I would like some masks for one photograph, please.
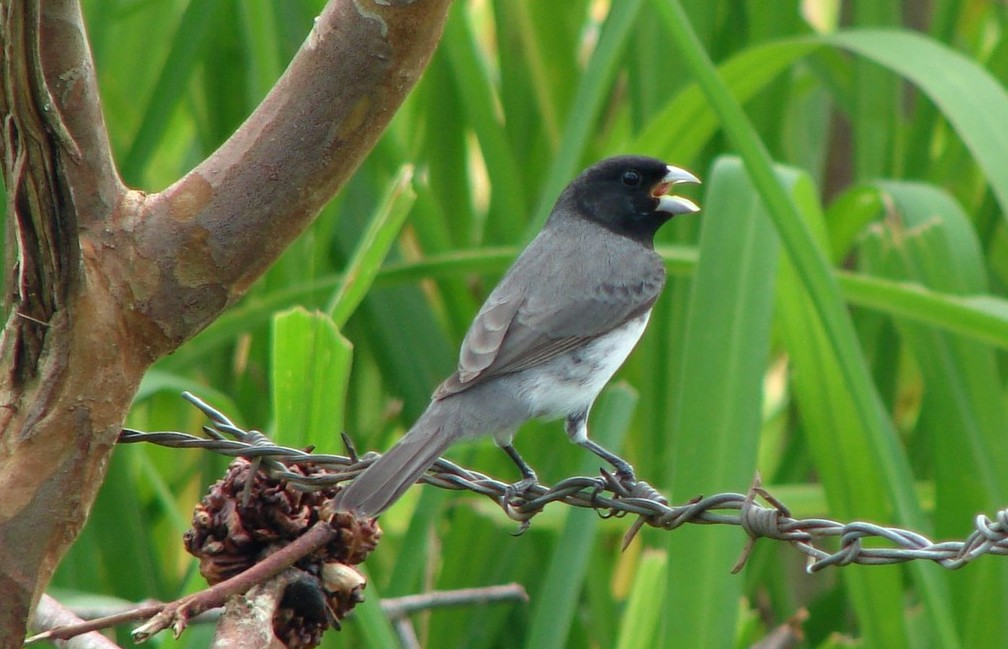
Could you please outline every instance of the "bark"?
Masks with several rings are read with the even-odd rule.
[[[115,168],[100,107],[96,76],[77,0],[0,0],[0,30],[4,51],[0,72],[0,153],[7,192],[6,325],[0,337],[0,614],[0,646],[19,646],[29,612],[85,520],[105,472],[107,460],[138,383],[150,364],[198,332],[235,301],[309,223],[366,155],[426,65],[439,38],[450,0],[331,0],[291,64],[263,103],[219,150],[165,191],[149,195],[124,187]]]
[[[221,619],[216,628],[213,642],[209,649],[284,649],[285,645],[276,638],[273,632],[273,620],[284,596],[285,590],[294,577],[295,570],[291,570],[251,589],[245,596],[232,598],[227,602]]]

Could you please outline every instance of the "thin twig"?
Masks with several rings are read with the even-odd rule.
[[[421,645],[418,638],[414,627],[410,619],[405,617],[394,620],[393,624],[402,649],[421,649]]]
[[[118,649],[117,645],[101,634],[95,632],[102,627],[88,628],[88,622],[83,621],[72,611],[65,607],[58,601],[47,594],[43,594],[36,608],[33,621],[31,627],[35,629],[50,629],[61,627],[76,626],[82,630],[74,636],[74,643],[64,645],[65,649]],[[23,643],[26,645],[47,640],[54,639],[48,630],[30,637]]]
[[[523,586],[515,583],[484,587],[441,591],[381,599],[380,604],[383,613],[393,621],[403,619],[415,613],[437,608],[472,605],[483,605],[511,601],[528,602],[528,596]],[[148,619],[164,611],[169,604],[147,601],[140,603],[125,603],[112,607],[104,607],[97,609],[69,609],[69,613],[83,619],[76,622],[67,622],[26,639],[25,646],[45,641],[64,640],[77,637],[83,634],[135,621]],[[197,615],[191,614],[188,620],[189,625],[201,622],[218,622],[222,608],[218,607]],[[47,596],[57,607],[62,605]]]
[[[221,606],[231,597],[245,593],[253,586],[260,584],[279,574],[299,560],[335,539],[337,532],[326,522],[318,522],[304,534],[244,571],[207,589],[167,604],[147,622],[133,631],[133,640],[141,642],[171,625],[176,638],[180,635],[189,618],[204,611]]]
[[[75,623],[58,626],[28,638],[24,643],[25,646],[44,641],[65,640],[87,633],[117,626],[130,622],[148,619],[162,611],[167,604],[158,602],[159,603],[146,603],[131,609],[80,623]]]
[[[504,585],[443,591],[432,591],[420,594],[382,600],[381,605],[383,612],[391,619],[401,618],[417,612],[437,608],[494,603],[504,601],[528,601],[527,593],[522,585],[514,583]]]

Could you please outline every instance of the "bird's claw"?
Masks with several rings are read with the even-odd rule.
[[[605,490],[610,491],[617,498],[629,498],[633,497],[650,499],[661,498],[661,494],[646,482],[637,479],[633,469],[628,466],[618,466],[616,472],[610,472],[604,469],[600,470],[603,477],[596,479],[600,481],[601,487],[596,489],[596,493]]]
[[[516,537],[523,535],[529,528],[531,524],[530,519],[542,509],[524,510],[523,507],[531,498],[530,490],[538,484],[538,478],[533,474],[527,476],[520,481],[506,486],[502,495],[500,505],[510,518],[519,522],[521,527],[511,534]]]
[[[530,528],[531,522],[529,519],[526,519],[521,521],[518,529],[510,533],[512,536],[517,537],[521,536]]]
[[[615,494],[625,497],[633,493],[638,483],[633,467],[624,462],[622,463],[614,463],[615,473],[610,473],[606,471],[602,471],[603,475],[607,478],[609,487]]]
[[[625,467],[618,467],[615,476],[616,480],[628,491],[633,491],[638,482],[633,468],[628,465]]]
[[[534,475],[528,475],[521,480],[507,486],[504,491],[502,498],[504,503],[510,503],[516,499],[526,499],[528,491],[538,484],[538,478]]]

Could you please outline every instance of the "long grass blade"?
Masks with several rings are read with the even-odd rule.
[[[619,63],[619,55],[631,33],[631,28],[644,3],[643,0],[624,0],[611,5],[609,13],[602,27],[598,41],[579,84],[573,103],[574,107],[563,132],[560,146],[555,155],[548,175],[540,190],[531,221],[525,232],[525,239],[531,239],[545,222],[557,196],[579,169],[595,121],[608,94],[608,90]]]
[[[531,649],[559,649],[566,646],[569,629],[574,622],[579,594],[584,586],[589,557],[594,547],[600,519],[594,512],[586,510],[576,511],[567,511],[566,521],[556,540],[551,557],[546,564],[544,580],[536,596],[525,646]],[[607,390],[599,400],[592,423],[592,437],[606,448],[616,450],[622,446],[622,439],[628,429],[637,399],[636,393],[626,385],[617,385]],[[581,462],[580,470],[586,474],[594,474],[598,469],[599,459],[587,453]]]
[[[925,36],[904,30],[857,30],[833,35],[826,41],[868,58],[902,75],[926,93],[948,119],[967,146],[985,175],[1003,213],[1008,214],[1008,136],[1008,90],[979,65],[956,51]]]
[[[722,489],[745,490],[754,474],[760,429],[763,379],[770,346],[770,331],[778,250],[777,237],[738,159],[721,159],[716,163],[707,181],[698,264],[691,291],[682,364],[683,379],[678,394],[668,397],[675,400],[677,417],[668,436],[667,460],[675,498],[680,500]],[[729,646],[734,635],[742,590],[742,579],[730,573],[732,555],[739,550],[738,539],[701,530],[680,530],[666,541],[666,549],[677,569],[669,572],[666,587],[668,607],[680,613],[675,637],[666,639],[665,646]]]
[[[412,207],[415,195],[411,188],[413,170],[411,166],[403,166],[389,186],[386,193],[379,204],[367,229],[364,233],[344,273],[342,282],[330,301],[327,311],[338,327],[342,327],[367,293]]]

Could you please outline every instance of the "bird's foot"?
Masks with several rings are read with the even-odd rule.
[[[616,480],[626,491],[631,492],[633,491],[638,482],[633,467],[627,462],[621,460],[618,462],[614,462],[613,465],[616,470],[614,476]]]
[[[520,522],[520,527],[512,535],[519,536],[523,534],[529,529],[531,517],[538,513],[538,510],[525,511],[523,506],[535,495],[530,492],[539,484],[536,474],[529,467],[528,471],[523,471],[524,477],[523,479],[506,487],[502,495],[500,504],[509,517]]]
[[[503,496],[504,503],[509,503],[516,499],[527,499],[528,493],[532,488],[538,485],[538,479],[534,472],[532,472],[519,481],[511,484],[506,487]]]
[[[577,432],[577,420],[568,419],[568,432],[579,445],[589,450],[614,467],[615,473],[605,475],[612,476],[618,486],[628,493],[632,490],[637,481],[634,469],[628,462],[617,455],[589,439],[584,431]]]

